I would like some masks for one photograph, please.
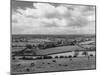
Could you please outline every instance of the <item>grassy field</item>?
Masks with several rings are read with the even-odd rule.
[[[52,48],[47,49],[43,50],[38,50],[36,51],[37,55],[42,55],[51,54],[64,52],[69,52],[77,50],[82,51],[87,50],[76,45],[73,46],[65,46]],[[91,48],[89,47],[94,47],[94,45],[90,45],[88,47]],[[84,46],[85,47],[87,47],[87,46],[88,45]]]
[[[47,72],[50,71],[48,72],[53,71],[65,71],[66,70],[67,71],[72,70],[76,70],[91,69],[95,69],[96,68],[95,61],[95,56],[89,57],[89,58],[86,56],[82,57],[72,58],[65,58],[51,59],[46,59],[42,60],[44,59],[40,60],[24,60],[12,61],[11,66],[11,72],[14,73],[32,73],[43,72]]]

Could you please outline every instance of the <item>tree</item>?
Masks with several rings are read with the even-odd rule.
[[[91,58],[93,55],[94,54],[90,54]]]
[[[89,54],[85,51],[81,54],[87,56]]]
[[[48,59],[52,59],[52,56],[48,56]]]
[[[41,57],[37,57],[36,59],[43,59],[43,57],[39,56]]]
[[[26,68],[26,71],[29,72],[31,70],[28,68]]]
[[[12,56],[12,59],[15,60],[15,56]]]
[[[26,48],[21,51],[22,55],[24,53],[29,53],[33,55],[36,55],[36,49],[34,49],[32,45],[28,44],[24,47]]]
[[[87,51],[85,51],[81,54],[87,56],[88,56],[88,61],[89,59],[89,57]]]
[[[57,56],[55,56],[55,58],[60,58]]]
[[[27,43],[26,48],[31,49],[33,48],[32,45],[28,44]]]
[[[33,63],[31,63],[31,66],[35,66],[35,64]]]
[[[77,49],[74,54],[74,57],[77,57],[79,55],[79,51]]]
[[[72,58],[71,54],[70,56],[69,54],[68,58]]]
[[[64,58],[64,56],[60,56],[60,58]]]
[[[47,55],[43,56],[43,59],[52,59],[52,56],[45,56]]]
[[[70,60],[71,62],[72,60],[72,55],[69,55],[68,57]]]
[[[56,63],[56,60],[53,60],[51,61]]]

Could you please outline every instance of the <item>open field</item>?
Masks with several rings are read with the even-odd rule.
[[[93,56],[94,57],[89,57],[89,58],[85,56],[86,57],[71,58],[63,58],[59,59],[61,58],[57,59],[51,59],[37,60],[19,60],[15,62],[16,61],[12,61],[11,65],[12,73],[32,73],[39,72],[54,71],[62,71],[67,70],[65,71],[74,70],[89,69],[95,69],[96,68],[95,57]]]
[[[82,48],[76,45],[72,46],[65,46],[52,48],[47,49],[43,50],[38,50],[36,51],[37,55],[42,55],[55,54],[60,53],[64,52],[62,53],[67,52],[71,52],[76,50],[83,51],[89,51],[87,49],[83,49],[88,47],[91,48],[89,47],[94,47],[94,45],[88,45],[90,46],[85,45],[84,48]],[[94,49],[94,51],[95,51],[95,50]]]

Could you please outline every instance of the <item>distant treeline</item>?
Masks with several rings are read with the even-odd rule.
[[[68,38],[73,39],[79,37],[83,37],[84,38],[85,37],[90,38],[91,37],[95,37],[95,35],[91,34],[78,35],[46,35],[42,34],[44,35],[40,34],[35,35],[33,34],[15,34],[17,35],[13,34],[12,37],[13,38],[42,38],[40,39],[45,38],[49,38],[47,37],[52,38],[63,38],[70,39]]]

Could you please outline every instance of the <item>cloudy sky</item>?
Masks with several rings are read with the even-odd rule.
[[[12,0],[12,34],[94,34],[95,32],[95,7],[93,6],[83,6],[77,5],[61,4],[49,3],[33,2],[18,1]]]

